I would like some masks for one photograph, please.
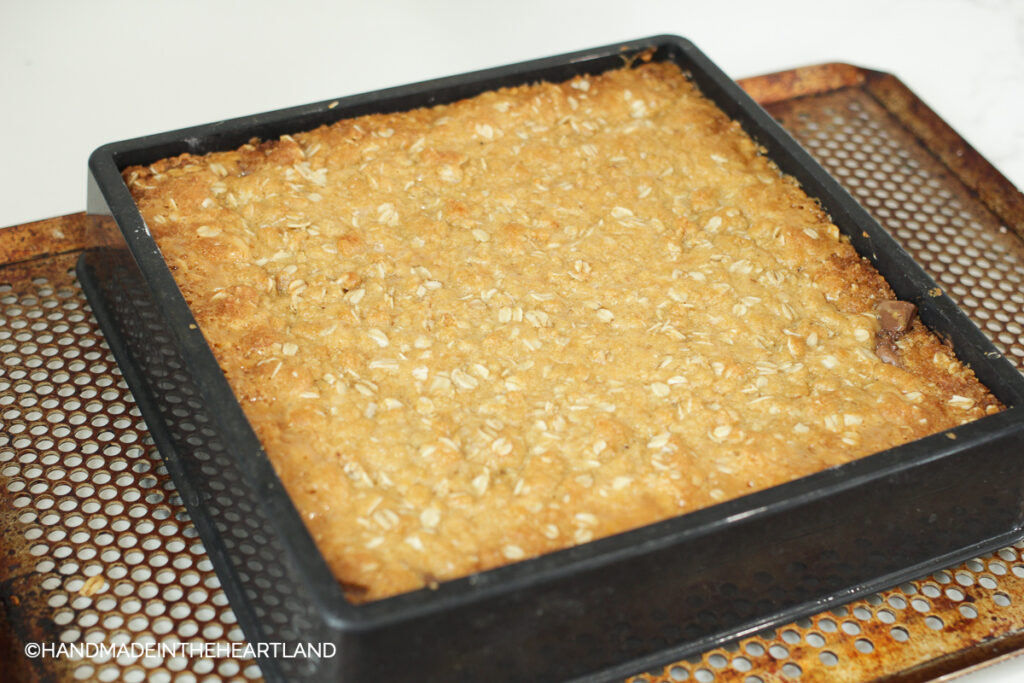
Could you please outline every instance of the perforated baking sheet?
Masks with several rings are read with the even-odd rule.
[[[109,226],[97,219],[76,215],[0,231],[0,297],[0,664],[0,680],[196,681],[260,680],[260,669],[246,657],[29,657],[25,646],[36,643],[245,642],[204,549],[89,310],[71,270],[80,249],[104,241]],[[1024,198],[891,77],[843,65],[827,65],[747,80],[743,83],[918,259],[1020,369],[1024,370],[1024,247],[1019,234],[1024,224]],[[1024,643],[1024,543],[865,599],[628,679],[632,681],[855,681],[891,677],[902,681],[925,680],[1014,651]]]

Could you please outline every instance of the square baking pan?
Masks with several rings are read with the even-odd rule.
[[[89,159],[89,213],[113,215],[124,243],[83,254],[78,275],[247,636],[254,645],[267,644],[259,663],[271,680],[462,680],[517,681],[612,680],[886,587],[1003,545],[1020,536],[1024,519],[1024,379],[910,257],[797,143],[691,43],[674,35],[655,37],[105,145]],[[234,149],[254,138],[269,139],[364,114],[399,111],[463,99],[488,90],[542,80],[559,81],[620,67],[642,54],[677,63],[724,112],[741,124],[778,166],[817,199],[862,256],[869,258],[901,299],[917,303],[921,320],[949,343],[1008,410],[980,420],[788,483],[625,533],[359,606],[348,602],[291,503],[178,289],[120,174],[123,168],[181,154]],[[306,643],[331,643],[305,656],[291,657]]]

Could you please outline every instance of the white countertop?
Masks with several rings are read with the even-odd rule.
[[[1024,2],[1013,0],[862,0],[858,3],[786,0],[741,2],[623,1],[489,3],[484,0],[420,2],[301,2],[180,0],[176,2],[7,0],[0,7],[0,82],[3,86],[0,179],[0,227],[78,211],[85,208],[86,160],[92,150],[106,142],[644,36],[673,32],[691,39],[729,74],[737,78],[822,62],[841,61],[894,73],[1019,187],[1024,187]],[[961,679],[973,683],[1024,681],[1024,658]]]

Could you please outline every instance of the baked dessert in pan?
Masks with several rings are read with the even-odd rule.
[[[253,427],[331,569],[354,601],[373,600],[631,529],[796,478],[1000,411],[1002,406],[892,292],[876,270],[856,253],[823,211],[672,63],[650,63],[570,80],[500,89],[449,105],[348,119],[315,130],[201,156],[187,154],[123,170],[123,177]]]

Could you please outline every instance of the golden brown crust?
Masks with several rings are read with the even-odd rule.
[[[881,362],[874,352],[877,304],[893,295],[878,273],[843,240],[826,215],[672,65],[652,64],[590,78],[504,89],[450,105],[358,119],[205,157],[186,155],[125,171],[126,180],[247,415],[329,564],[354,600],[374,599],[611,534],[789,480],[975,419],[1002,407],[920,322],[897,341],[900,368]]]

